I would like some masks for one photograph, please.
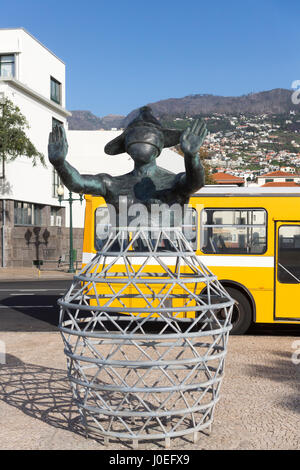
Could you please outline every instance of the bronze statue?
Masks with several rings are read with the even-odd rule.
[[[176,203],[182,206],[188,203],[190,196],[204,185],[204,171],[198,153],[207,133],[206,127],[204,122],[197,120],[184,131],[164,128],[157,119],[153,116],[149,107],[145,106],[139,110],[138,116],[127,127],[124,132],[105,146],[105,152],[110,155],[115,155],[127,152],[134,161],[134,169],[129,173],[114,177],[108,174],[102,173],[94,175],[81,174],[66,161],[68,146],[63,126],[55,126],[49,137],[48,155],[50,161],[57,171],[64,185],[72,192],[102,196],[108,204],[112,205],[118,213],[120,197],[126,197],[128,207],[136,203],[142,203],[148,207],[152,204],[166,204],[170,206]],[[164,147],[176,146],[179,142],[184,155],[186,173],[175,174],[156,165],[156,160]]]

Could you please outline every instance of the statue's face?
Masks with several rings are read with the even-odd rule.
[[[133,143],[128,146],[127,151],[127,152],[136,163],[149,163],[153,161],[158,157],[160,152],[159,151],[157,147],[149,143],[143,143],[137,142],[139,143]]]

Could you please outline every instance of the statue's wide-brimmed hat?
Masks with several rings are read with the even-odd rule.
[[[166,147],[171,147],[176,145],[179,143],[182,130],[164,128],[157,119],[153,116],[151,108],[146,106],[139,109],[139,113],[137,117],[131,121],[123,133],[108,143],[104,149],[107,154],[114,155],[125,153],[130,145],[134,143],[150,143],[158,148],[159,151]]]

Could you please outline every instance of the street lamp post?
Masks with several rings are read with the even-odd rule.
[[[69,259],[69,268],[68,272],[70,273],[74,273],[75,271],[74,266],[74,262],[73,241],[73,232],[72,213],[72,205],[74,201],[80,201],[82,204],[83,196],[81,193],[79,199],[75,199],[72,197],[72,193],[73,192],[69,191],[69,198],[64,199],[63,197],[64,191],[63,187],[59,186],[57,190],[57,192],[60,205],[62,201],[66,201],[69,202],[70,223],[69,240],[70,238]]]

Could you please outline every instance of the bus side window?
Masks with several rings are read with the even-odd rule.
[[[265,252],[267,248],[267,232],[266,228],[267,224],[267,217],[265,209],[233,208],[235,209],[203,209],[201,216],[201,249],[204,253],[211,254],[217,253],[236,254],[261,254]]]
[[[107,208],[108,207],[103,207],[101,206],[96,209],[95,214],[95,249],[98,251],[102,249],[107,240],[109,232],[109,221],[110,223],[109,212]]]
[[[184,217],[183,222],[181,218],[180,222],[182,221],[182,231],[194,251],[198,250],[197,249],[198,220],[198,214],[196,208],[187,208]],[[178,241],[171,230],[167,237],[159,239],[158,244],[156,238],[152,239],[149,230],[149,238],[148,242],[152,248],[156,247],[157,251],[176,251],[178,248],[179,250]],[[133,245],[133,251],[149,251],[147,245],[140,240]]]
[[[182,226],[183,232],[185,236],[185,238],[189,241],[192,248],[195,252],[197,249],[198,227],[198,213],[196,209],[194,208],[187,208],[187,209],[184,216],[184,220]]]
[[[300,225],[292,225],[288,226],[284,225],[279,228],[278,260],[278,280],[280,283],[293,284],[300,283]]]

